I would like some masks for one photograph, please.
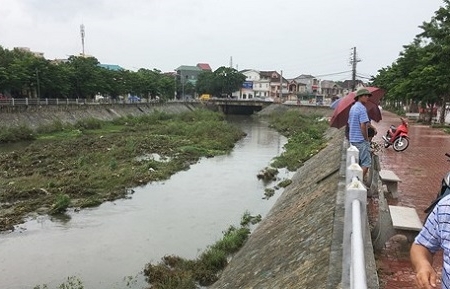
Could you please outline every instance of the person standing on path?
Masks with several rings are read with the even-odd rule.
[[[364,105],[372,94],[368,90],[363,88],[357,91],[355,98],[355,102],[350,109],[348,121],[349,133],[349,142],[359,150],[359,163],[363,171],[363,180],[365,180],[368,170],[371,164],[370,142],[368,132],[368,128],[371,127],[370,120],[368,116],[366,107]]]
[[[450,288],[450,196],[446,196],[435,207],[428,217],[422,229],[412,245],[410,251],[410,256],[412,265],[416,273],[416,283],[420,289],[426,289],[437,288],[437,275],[432,265],[434,255],[439,249],[443,249],[442,288]]]

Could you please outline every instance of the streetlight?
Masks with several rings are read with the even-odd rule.
[[[180,79],[182,87],[182,99],[185,100],[185,79],[183,77],[182,70],[180,70]]]
[[[174,77],[174,100],[173,98],[174,102],[177,98],[177,74],[175,74]]]
[[[35,70],[36,71],[37,87],[37,96],[39,100],[40,98],[40,86],[39,75],[39,71],[37,67]]]

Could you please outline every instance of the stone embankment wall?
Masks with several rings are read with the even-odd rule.
[[[91,118],[105,120],[111,120],[122,117],[131,116],[136,116],[150,114],[156,111],[163,111],[169,113],[178,113],[195,109],[200,104],[194,103],[170,103],[166,104],[150,103],[142,103],[138,104],[133,104],[85,105],[75,105],[27,106],[5,107],[0,107],[0,127],[7,127],[25,125],[33,129],[39,126],[51,124],[57,121],[64,123],[74,123],[80,120]]]
[[[200,108],[204,108],[217,111],[217,107],[209,103],[193,102],[188,102],[184,103],[178,102],[169,102],[167,103],[147,103],[125,104],[91,104],[69,105],[54,105],[32,106],[0,106],[0,127],[7,127],[25,125],[33,129],[43,125],[53,124],[56,120],[65,123],[74,123],[80,120],[91,118],[105,120],[111,120],[122,117],[129,116],[136,116],[150,114],[156,111],[161,111],[169,113],[178,113]],[[278,104],[274,104],[260,112],[262,114],[289,108],[297,109],[307,114],[312,113],[329,116],[332,111],[329,107],[303,106],[287,106]]]

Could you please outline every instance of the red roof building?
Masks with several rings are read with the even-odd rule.
[[[212,71],[212,70],[209,64],[205,63],[198,63],[197,66],[199,68],[203,71]]]

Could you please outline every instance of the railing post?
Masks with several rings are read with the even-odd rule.
[[[359,161],[359,150],[354,146],[352,145],[351,144],[347,150],[347,152],[346,167],[347,167],[351,165],[351,158],[352,156],[355,157],[355,162],[358,163]]]
[[[351,158],[354,161],[347,167],[346,174],[346,184],[349,184],[355,176],[358,180],[362,181],[363,173],[362,169],[357,162],[354,157],[353,155]]]
[[[343,288],[350,288],[351,266],[351,242],[353,230],[353,219],[352,214],[354,213],[352,208],[352,204],[354,200],[358,200],[361,208],[360,213],[358,214],[362,224],[366,224],[367,216],[366,204],[367,202],[367,191],[363,184],[355,177],[347,184],[346,189],[344,223],[343,248],[343,261],[342,278]],[[361,229],[362,236],[365,237],[365,225]],[[361,270],[365,270],[365,266],[364,268],[358,268]]]

